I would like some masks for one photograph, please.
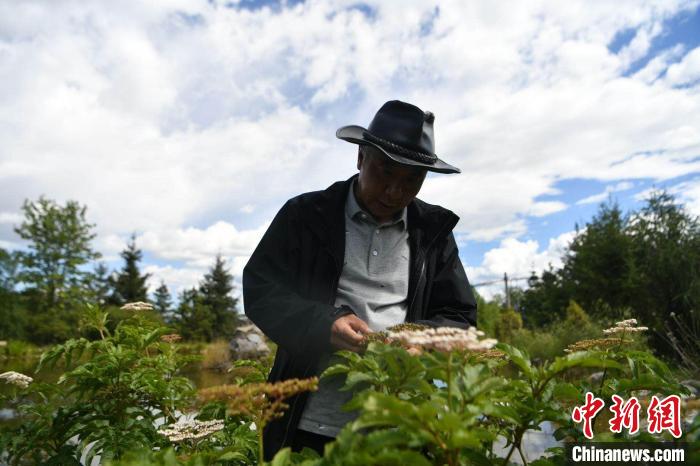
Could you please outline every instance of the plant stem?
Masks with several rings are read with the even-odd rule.
[[[258,466],[264,466],[264,457],[263,434],[263,426],[256,423],[256,431],[258,439]]]
[[[448,407],[451,412],[452,410],[452,383],[451,378],[452,372],[451,374],[452,358],[452,352],[450,352],[448,356],[447,369],[447,386],[448,394],[447,392],[448,400]]]
[[[524,466],[528,466],[528,463],[526,459],[522,450],[522,449],[520,445],[517,448],[517,449],[523,462],[523,464]]]
[[[503,462],[501,466],[507,466],[509,460],[513,453],[516,448],[520,449],[520,445],[522,437],[526,429],[522,426],[517,429],[515,436],[513,444]]]
[[[598,394],[593,396],[602,395],[603,386],[606,378],[607,372],[607,365],[604,369],[601,379],[601,382],[598,389]],[[623,340],[624,342],[625,331],[623,331],[620,338],[620,342],[615,352],[619,351],[622,346]],[[596,418],[594,416],[591,422],[591,429],[594,429],[595,427]],[[606,350],[605,355],[604,361],[607,362],[608,358],[609,350]]]

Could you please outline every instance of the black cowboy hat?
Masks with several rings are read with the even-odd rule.
[[[395,100],[385,103],[378,111],[367,129],[356,125],[345,126],[338,129],[335,135],[341,139],[356,144],[373,146],[380,150],[389,158],[400,164],[422,167],[430,171],[442,173],[461,173],[460,169],[440,160],[435,153],[433,128],[434,116],[431,112],[424,112],[419,108],[411,104]]]

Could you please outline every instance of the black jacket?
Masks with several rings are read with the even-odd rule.
[[[278,345],[275,361],[269,377],[270,382],[311,376],[320,355],[332,351],[330,344],[330,331],[333,321],[334,301],[344,259],[345,223],[344,205],[354,176],[343,182],[336,182],[324,191],[306,193],[289,200],[277,214],[243,271],[243,292],[245,313],[262,331]],[[452,230],[459,219],[452,211],[415,199],[408,207],[407,215],[411,261],[409,279],[407,322],[415,322],[435,326],[467,327],[476,325],[476,303],[460,259]],[[280,448],[291,445],[308,394],[303,394],[286,400],[290,406],[283,417],[269,424],[264,431],[265,459],[269,460]]]

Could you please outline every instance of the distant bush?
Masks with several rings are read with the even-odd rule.
[[[224,340],[217,340],[206,345],[202,351],[202,358],[201,367],[205,369],[224,371],[229,369],[231,366],[231,354],[228,341]]]
[[[6,357],[20,358],[27,357],[35,357],[40,349],[32,343],[21,340],[9,340],[2,346],[0,346],[0,355],[4,355]]]

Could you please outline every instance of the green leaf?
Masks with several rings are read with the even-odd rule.
[[[270,464],[272,466],[285,466],[290,464],[291,458],[291,448],[287,447],[280,450],[274,457]]]
[[[508,355],[510,361],[530,380],[534,380],[535,376],[535,372],[528,355],[524,352],[510,345],[499,343],[495,347]]]
[[[617,362],[610,359],[605,359],[601,353],[582,351],[573,353],[563,357],[558,357],[550,364],[546,367],[544,373],[545,377],[550,378],[568,369],[576,367],[585,367],[608,368],[623,369],[623,366]]]

